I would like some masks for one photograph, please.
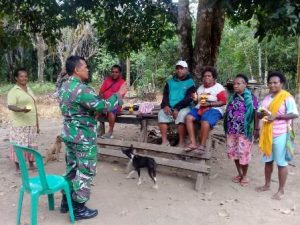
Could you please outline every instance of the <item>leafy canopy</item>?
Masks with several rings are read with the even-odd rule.
[[[119,0],[114,1],[104,0],[99,3],[93,13],[94,19],[94,25],[98,31],[100,43],[105,43],[109,52],[113,52],[120,56],[128,56],[133,51],[137,52],[139,50],[146,44],[155,48],[159,48],[159,45],[167,38],[172,37],[175,33],[175,29],[172,22],[176,21],[172,13],[172,6],[171,1],[165,1]]]
[[[274,1],[266,0],[250,0],[252,1],[244,0],[227,0],[227,11],[232,20],[236,24],[242,21],[249,21],[249,25],[252,18],[254,18],[257,22],[255,26],[256,30],[255,37],[258,37],[260,41],[265,37],[274,35],[289,36],[295,36],[300,34],[300,0],[278,0]]]
[[[61,37],[61,29],[65,27],[71,26],[75,27],[82,22],[91,22],[97,29],[99,37],[99,44],[106,44],[108,51],[121,55],[128,56],[130,52],[140,50],[145,43],[157,49],[162,41],[176,33],[173,25],[175,21],[173,14],[174,6],[170,0],[162,0],[158,1],[146,0],[104,0],[100,1],[94,0],[74,0],[70,1],[64,0],[12,0],[8,1],[4,0],[0,0],[0,18],[6,18],[10,16],[19,27],[21,31],[30,34],[40,33],[46,41],[52,43],[56,43]]]

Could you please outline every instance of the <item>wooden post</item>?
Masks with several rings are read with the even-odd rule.
[[[196,191],[200,191],[204,189],[205,188],[204,184],[207,183],[208,179],[208,175],[203,173],[197,173],[195,188]],[[199,164],[204,166],[206,165],[205,160],[200,160],[200,163]]]
[[[212,138],[212,130],[211,130],[208,137],[206,144],[207,147],[206,148],[207,153],[209,153],[210,154],[214,146],[213,147]]]
[[[204,184],[205,180],[204,182],[205,177],[204,179],[204,174],[200,173],[197,173],[195,188],[196,191],[199,191],[203,189]]]
[[[141,122],[141,134],[139,138],[139,141],[142,142],[147,142],[147,125],[148,127],[147,121],[146,119],[142,119]]]

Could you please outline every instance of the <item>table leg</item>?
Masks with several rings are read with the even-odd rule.
[[[105,122],[99,122],[98,132],[98,136],[100,137],[105,134]]]
[[[147,128],[148,124],[146,119],[142,119],[141,122],[141,134],[139,138],[140,143],[141,142],[146,142],[147,144]]]

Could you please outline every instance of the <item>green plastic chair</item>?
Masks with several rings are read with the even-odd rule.
[[[63,176],[50,174],[45,173],[44,165],[42,156],[36,150],[26,147],[18,145],[13,143],[14,150],[16,153],[19,162],[22,178],[22,185],[19,191],[19,196],[17,212],[17,220],[16,224],[20,225],[22,207],[24,192],[27,192],[31,197],[31,225],[37,225],[38,205],[38,200],[40,195],[48,195],[48,202],[49,210],[54,210],[54,193],[59,191],[64,190],[66,195],[69,208],[69,213],[70,219],[72,224],[74,224],[74,217],[72,204],[69,185]],[[34,155],[38,172],[38,176],[34,177],[29,177],[28,170],[24,156],[25,151]]]

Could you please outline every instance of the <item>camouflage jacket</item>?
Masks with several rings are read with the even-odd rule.
[[[95,118],[96,112],[100,112],[111,111],[117,107],[118,107],[118,100],[122,97],[118,95],[112,95],[110,99],[104,100],[100,99],[93,89],[82,82],[81,82],[79,78],[71,76],[66,82],[64,82],[59,92],[60,107],[63,117],[64,117],[63,126],[61,137],[66,142],[70,142],[78,144],[90,144],[94,145],[96,141],[96,136],[97,122]]]

